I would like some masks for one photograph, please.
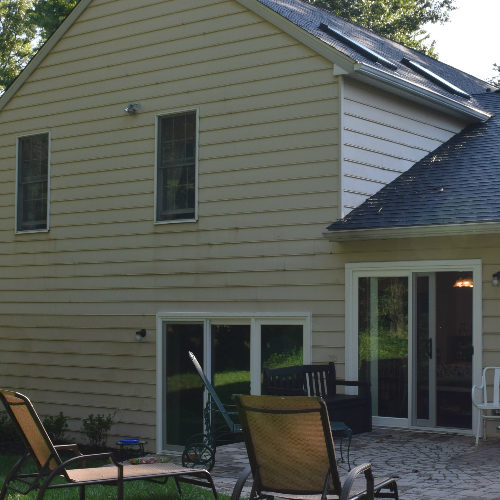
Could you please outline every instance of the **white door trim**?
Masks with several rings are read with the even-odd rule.
[[[466,260],[438,260],[387,262],[367,262],[349,263],[345,265],[345,311],[346,317],[345,346],[345,369],[346,379],[357,380],[358,376],[358,347],[357,340],[358,322],[357,313],[358,291],[358,278],[370,276],[406,276],[411,280],[413,273],[425,272],[472,271],[474,284],[473,293],[473,319],[472,324],[473,346],[474,352],[472,362],[472,384],[480,385],[482,368],[482,261],[478,259],[468,259]],[[409,318],[412,311],[411,288],[409,285]],[[472,428],[475,428],[477,416],[476,410],[474,407]],[[413,322],[409,321],[409,330]],[[413,372],[410,368],[409,378]],[[410,406],[412,398],[408,398]],[[409,411],[408,415],[413,414]]]

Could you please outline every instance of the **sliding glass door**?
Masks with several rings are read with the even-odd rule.
[[[433,427],[470,429],[472,425],[472,408],[470,398],[470,389],[473,382],[474,366],[480,366],[480,315],[474,315],[474,304],[480,304],[480,290],[476,288],[480,278],[480,264],[461,264],[454,268],[452,263],[429,264],[429,270],[425,270],[425,263],[417,263],[404,269],[403,264],[398,271],[397,264],[387,272],[382,265],[364,271],[361,264],[345,276],[352,307],[348,304],[347,326],[355,333],[346,337],[346,376],[371,383],[372,415],[374,425]]]
[[[187,354],[189,350],[195,354],[207,376],[214,386],[223,403],[231,403],[233,394],[244,393],[260,394],[263,369],[310,363],[310,317],[248,317],[232,316],[223,318],[212,317],[198,318],[165,317],[161,322],[162,333],[159,343],[163,352],[159,359],[159,381],[164,388],[161,394],[161,408],[164,418],[160,424],[162,447],[181,447],[192,434],[203,432],[203,410],[206,400],[203,386]]]

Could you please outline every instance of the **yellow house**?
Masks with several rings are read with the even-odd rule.
[[[472,425],[471,384],[479,382],[483,365],[500,364],[499,289],[491,285],[491,276],[500,269],[498,211],[486,219],[400,223],[385,219],[376,223],[387,201],[372,211],[374,194],[391,192],[395,215],[403,206],[391,187],[413,166],[420,168],[467,127],[482,130],[493,121],[493,86],[297,0],[82,0],[0,100],[1,249],[0,366],[1,386],[27,392],[44,414],[62,410],[75,433],[88,413],[115,413],[112,439],[127,436],[146,438],[152,451],[182,444],[190,433],[200,431],[203,397],[186,351],[193,350],[220,391],[259,393],[262,367],[286,362],[335,363],[340,377],[371,381],[374,424],[470,430]],[[460,277],[474,287],[452,287]]]

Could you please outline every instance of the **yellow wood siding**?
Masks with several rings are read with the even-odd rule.
[[[71,430],[78,431],[81,418],[91,413],[116,413],[112,437],[139,434],[154,447],[156,374],[155,319],[157,312],[179,311],[236,312],[313,312],[313,361],[343,360],[343,272],[334,270],[330,245],[321,234],[338,213],[338,86],[330,63],[231,0],[117,0],[94,0],[0,113],[0,371],[2,386],[24,390],[41,405],[41,413],[63,412],[71,417]],[[155,119],[160,114],[195,107],[199,112],[199,220],[195,223],[154,225]],[[39,131],[51,131],[50,233],[18,234],[14,233],[16,137]],[[137,116],[125,115],[124,107],[133,101],[142,104]],[[146,341],[137,344],[134,331],[147,328]]]

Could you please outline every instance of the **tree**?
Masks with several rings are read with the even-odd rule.
[[[31,0],[0,0],[0,89],[4,88],[14,80],[20,69],[26,65],[33,53],[32,43],[36,35],[36,30],[32,27],[28,21],[28,12],[32,5]]]
[[[455,9],[454,0],[307,0],[312,4],[330,11],[339,16],[368,28],[383,36],[427,54],[436,57],[434,48],[435,42],[429,40],[430,35],[422,27],[427,23],[444,23],[448,21],[450,12]]]
[[[80,0],[36,0],[32,10],[30,13],[30,23],[34,25],[38,30],[42,43],[49,38],[71,11],[78,2]]]
[[[498,75],[492,78],[490,81],[492,84],[500,88],[500,65],[498,64],[493,64],[493,70],[498,72]]]
[[[79,0],[0,0],[0,92],[8,87],[33,56],[40,47],[60,24]]]

